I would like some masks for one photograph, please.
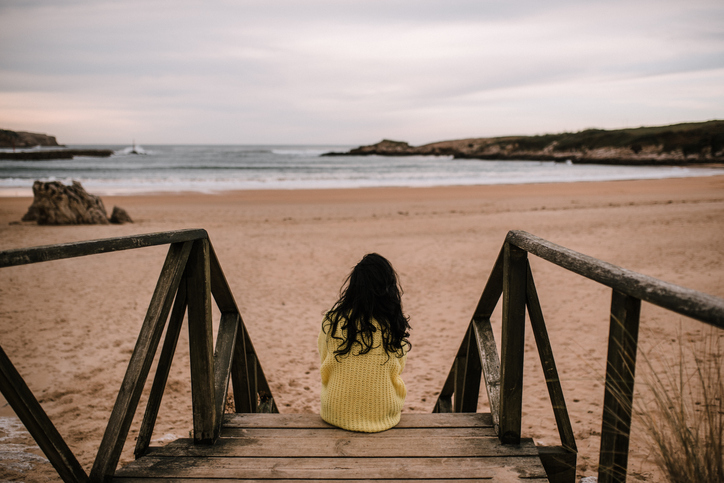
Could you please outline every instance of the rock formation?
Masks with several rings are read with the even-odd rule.
[[[133,223],[132,219],[124,209],[116,206],[114,206],[111,216],[109,221],[114,224]]]
[[[109,157],[113,154],[113,150],[107,149],[64,149],[62,150],[38,150],[10,152],[0,152],[0,160],[49,160],[72,159],[76,156],[103,157]]]
[[[24,132],[17,132],[9,130],[0,129],[0,147],[9,148],[23,148],[39,146],[59,146],[55,137],[43,134]]]
[[[484,138],[475,138],[438,142],[415,147],[405,142],[385,140],[373,145],[359,147],[344,153],[329,153],[325,155],[373,155],[394,156],[417,155],[445,155],[460,158],[495,160],[570,161],[583,164],[658,165],[680,165],[724,162],[724,121],[711,121],[700,123],[689,123],[667,126],[617,130],[590,129],[575,133],[550,134],[537,136],[515,136]]]
[[[33,185],[34,200],[27,213],[23,216],[22,221],[35,221],[40,225],[96,224],[109,224],[109,220],[103,203],[100,197],[87,193],[79,182],[73,181],[72,185],[67,186],[58,181],[46,182],[36,181]],[[130,222],[130,218],[124,210],[114,207],[114,216],[117,210],[123,212],[116,217],[118,223],[123,223],[124,217]]]

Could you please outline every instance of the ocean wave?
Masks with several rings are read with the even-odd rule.
[[[418,156],[396,157],[371,156],[319,157],[320,153],[339,148],[332,146],[154,146],[146,152],[154,152],[152,156],[119,155],[108,158],[79,158],[55,161],[10,161],[0,163],[0,188],[5,193],[10,191],[27,193],[35,180],[69,182],[79,180],[89,192],[101,194],[190,191],[207,192],[254,189],[313,189],[403,186],[409,187],[540,183],[667,178],[724,174],[724,170],[712,168],[615,166],[570,164],[547,161],[491,161],[455,159],[449,156],[434,157]],[[121,146],[114,146],[115,151],[126,150]]]

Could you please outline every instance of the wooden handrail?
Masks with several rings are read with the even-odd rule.
[[[506,241],[528,252],[573,272],[612,288],[617,291],[722,329],[724,329],[724,299],[673,284],[614,265],[563,247],[523,231],[509,231]]]
[[[610,323],[598,483],[624,483],[626,479],[640,308],[641,300],[720,328],[724,328],[724,299],[719,298],[625,269],[566,248],[522,231],[510,231],[491,272],[433,412],[461,412],[476,411],[478,390],[471,390],[484,379],[495,428],[503,443],[516,443],[520,438],[522,407],[523,354],[525,309],[527,309],[550,396],[562,446],[558,448],[541,449],[541,458],[547,470],[552,465],[556,481],[575,481],[576,445],[560,382],[527,254],[535,255],[568,270],[613,288]],[[489,319],[502,295],[503,302],[501,356],[499,360]],[[471,361],[480,361],[481,372]]]
[[[181,230],[103,239],[8,250],[0,252],[0,268],[70,258],[154,246],[170,244],[209,238],[207,232],[202,229],[187,229]]]
[[[159,343],[168,318],[169,323],[134,453],[138,458],[147,452],[185,314],[188,310],[193,410],[194,438],[197,443],[213,443],[218,436],[222,422],[229,380],[233,378],[236,412],[278,412],[268,384],[218,260],[205,230],[192,229],[10,250],[0,252],[0,268],[20,265],[158,245],[171,244],[120,390],[89,477],[84,471],[10,361],[0,347],[0,389],[64,481],[77,483],[110,481],[113,477]],[[211,303],[213,299],[221,311],[221,320],[214,350],[211,325]]]

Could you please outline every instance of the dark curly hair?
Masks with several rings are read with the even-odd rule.
[[[354,268],[341,287],[339,299],[327,314],[329,333],[333,338],[344,341],[335,352],[335,358],[349,355],[356,343],[360,346],[359,355],[369,353],[373,348],[373,335],[378,329],[372,322],[373,318],[378,323],[382,333],[382,344],[386,352],[401,357],[405,352],[404,348],[410,349],[411,345],[408,340],[410,327],[409,318],[403,314],[401,299],[402,289],[399,284],[397,274],[388,260],[376,253],[366,254]],[[343,338],[336,336],[338,327],[343,334]]]

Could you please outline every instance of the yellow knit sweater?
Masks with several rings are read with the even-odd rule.
[[[404,368],[407,354],[399,358],[394,354],[387,354],[382,345],[381,329],[374,333],[373,350],[359,356],[360,346],[356,345],[348,356],[341,356],[336,359],[334,353],[342,342],[321,330],[318,339],[318,346],[321,362],[321,418],[332,425],[351,431],[370,432],[384,431],[398,424],[406,395],[406,387],[400,376]],[[329,330],[329,321],[325,319],[323,329]],[[340,337],[341,331],[338,327],[336,336]]]

